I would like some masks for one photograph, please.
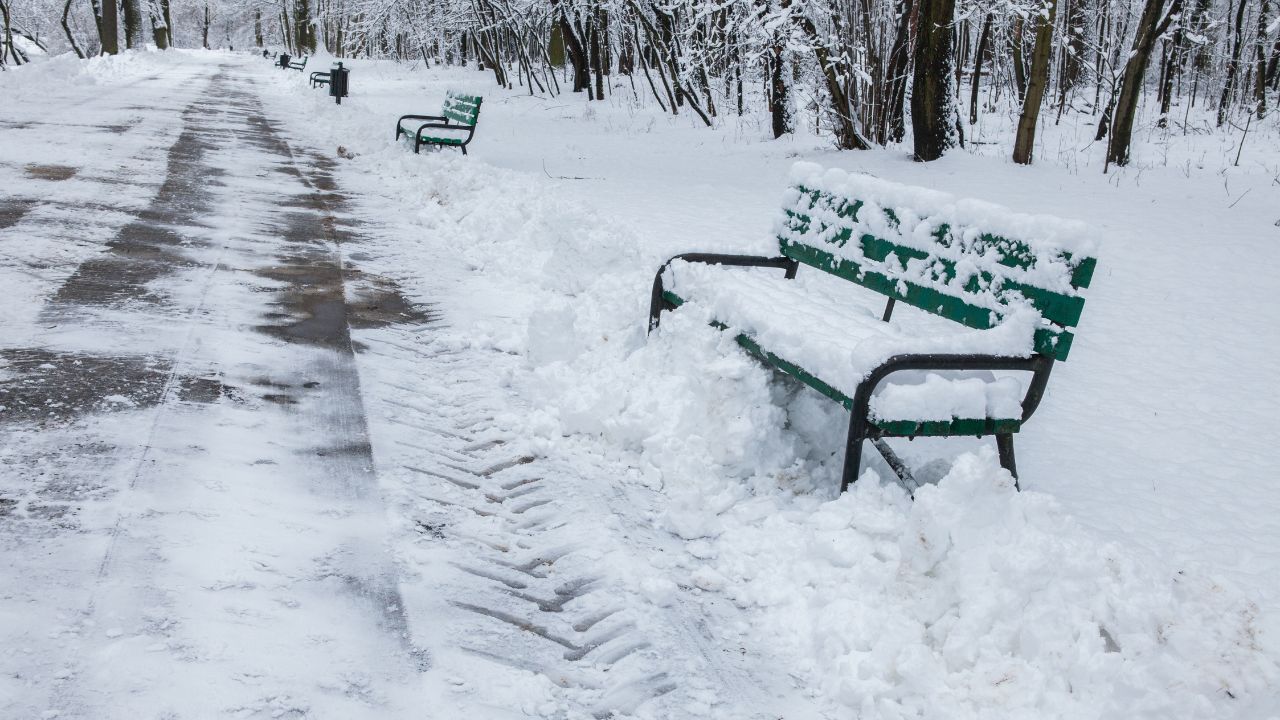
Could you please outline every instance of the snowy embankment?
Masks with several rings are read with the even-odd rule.
[[[387,237],[361,265],[394,276],[413,298],[440,303],[451,323],[431,343],[474,354],[503,353],[505,385],[529,411],[503,420],[518,428],[538,454],[572,465],[611,469],[598,483],[623,488],[634,504],[629,522],[655,526],[684,540],[673,552],[612,554],[614,579],[631,584],[643,617],[662,619],[662,607],[711,608],[726,599],[740,611],[739,623],[711,629],[723,647],[771,646],[788,671],[769,683],[803,688],[833,717],[1221,718],[1274,718],[1280,705],[1276,569],[1276,492],[1265,477],[1277,460],[1263,387],[1275,387],[1266,359],[1278,347],[1272,305],[1261,302],[1278,250],[1270,228],[1276,195],[1262,171],[1242,175],[1254,193],[1228,214],[1210,171],[1181,182],[1172,171],[1113,175],[1121,190],[1053,167],[1019,169],[959,153],[925,169],[890,151],[834,155],[812,139],[760,144],[748,126],[699,131],[617,101],[598,109],[570,96],[546,102],[492,89],[485,75],[444,71],[418,72],[354,62],[351,98],[338,108],[294,73],[276,73],[274,107],[298,139],[354,157],[342,165],[341,180],[379,214]],[[962,454],[937,485],[920,490],[915,501],[870,475],[845,497],[832,492],[845,415],[825,399],[780,382],[696,318],[673,312],[658,335],[646,339],[643,324],[652,272],[669,254],[690,250],[770,251],[770,219],[793,155],[990,199],[1021,209],[1084,217],[1123,237],[1104,250],[1071,361],[1055,374],[1047,401],[1020,439],[1026,492],[1016,493],[988,449]],[[471,158],[442,153],[415,156],[389,141],[397,114],[434,111],[448,86],[486,95]],[[1223,388],[1219,353],[1230,348],[1245,376]],[[711,716],[729,700],[710,691],[686,716]],[[1222,252],[1203,252],[1210,227]],[[952,442],[944,458],[973,446]],[[1156,203],[1165,194],[1186,207]]]

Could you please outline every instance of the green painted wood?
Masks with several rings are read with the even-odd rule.
[[[1020,240],[999,236],[989,233],[982,233],[967,246],[966,252],[983,255],[995,252],[997,261],[1008,267],[1026,270],[1035,266],[1037,256],[1030,246]],[[809,207],[820,207],[834,212],[841,217],[856,221],[858,212],[864,205],[863,201],[835,197],[798,185],[796,190],[810,199]],[[1056,257],[1072,269],[1071,287],[1084,288],[1089,285],[1096,265],[1096,257],[1075,258],[1069,251],[1062,251]],[[944,222],[934,234],[935,240],[944,247],[952,247],[959,239]],[[886,208],[885,212],[890,224],[897,226],[899,221],[891,209]],[[793,211],[788,210],[788,215],[794,215]]]
[[[1047,319],[1062,326],[1073,326],[1078,324],[1084,305],[1084,299],[1078,296],[1066,295],[1005,278],[996,278],[984,271],[970,277],[964,287],[966,294],[978,294],[999,282],[996,298],[1007,305],[1025,299]],[[909,262],[930,262],[934,271],[933,278],[943,284],[949,284],[957,277],[956,262],[950,259],[934,256],[920,249],[904,247],[870,235],[863,235],[858,242],[861,254],[870,260],[888,265],[892,270],[906,271]],[[797,257],[792,258],[852,281],[862,283],[860,279],[848,276],[830,268],[838,268],[839,264],[829,263],[818,265]],[[830,243],[843,248],[851,239],[852,230],[845,228],[833,233]],[[931,288],[928,294],[915,293],[926,305],[917,305],[922,309],[933,313],[934,295],[946,295]],[[810,247],[779,237],[781,251],[790,257],[788,247]],[[809,224],[806,218],[803,225],[792,226],[802,232],[806,232]],[[855,261],[839,258],[853,268],[859,267]],[[816,252],[830,254],[820,248],[813,248]],[[904,297],[903,301],[915,305],[911,300]],[[910,281],[902,281],[921,287]]]
[[[989,435],[1019,432],[1022,422],[1016,419],[995,419],[991,418],[971,419],[958,418],[947,421],[930,420],[926,421],[902,420],[886,421],[873,419],[872,423],[886,436],[895,437],[919,437],[970,436],[979,437]]]
[[[473,126],[477,123],[482,98],[478,96],[467,95],[448,91],[441,114],[453,121],[466,126]]]
[[[968,303],[960,297],[944,294],[932,288],[922,286],[910,281],[891,278],[877,271],[864,270],[852,260],[837,257],[828,251],[802,244],[793,243],[783,238],[780,242],[780,251],[785,256],[838,277],[856,283],[873,291],[975,329],[991,329],[1001,320],[995,311]],[[1065,360],[1070,348],[1070,331],[1056,327],[1045,327],[1037,330],[1034,344],[1037,353],[1052,356],[1059,360]]]
[[[420,138],[421,142],[428,143],[446,145],[460,145],[463,143],[463,139],[455,138],[446,138],[432,137],[424,134]]]
[[[914,247],[907,247],[867,234],[855,239],[852,228],[835,226],[820,228],[822,241],[841,249],[856,241],[858,253],[877,264],[877,271],[864,268],[856,261],[835,255],[825,248],[778,238],[783,254],[812,267],[859,284],[878,293],[976,329],[988,329],[1000,321],[1002,314],[1015,305],[1029,302],[1050,324],[1036,333],[1035,350],[1064,361],[1070,349],[1072,334],[1066,329],[1079,324],[1085,300],[1077,295],[1062,293],[982,270],[964,279],[959,293],[946,293],[899,276],[911,263],[914,277],[921,264],[928,264],[929,278],[953,287],[957,277],[957,261]],[[1030,270],[1040,258],[1025,242],[986,233],[965,242],[944,223],[932,234],[939,247],[967,254],[979,254],[995,258],[998,264],[1013,269]],[[855,222],[865,204],[860,200],[841,199],[799,185],[803,205]],[[1095,257],[1075,257],[1064,251],[1050,258],[1070,268],[1069,285],[1079,290],[1090,284],[1096,269]],[[814,221],[809,213],[785,208],[787,229],[801,235],[810,233]],[[991,292],[1001,305],[995,312],[974,303],[967,296]],[[893,226],[900,222],[892,210],[885,209],[886,220]]]

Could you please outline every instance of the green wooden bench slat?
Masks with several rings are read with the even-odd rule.
[[[459,94],[449,90],[442,108],[442,115],[463,125],[474,126],[477,121],[482,98],[478,96]]]
[[[1084,299],[1078,296],[1067,295],[1002,277],[996,299],[1006,303],[1015,299],[1014,292],[1032,304],[1047,319],[1064,327],[1078,324],[1084,305]],[[896,268],[904,271],[910,261],[933,262],[941,272],[938,276],[939,282],[948,283],[956,278],[956,262],[951,259],[932,255],[920,249],[900,246],[887,240],[863,234],[859,240],[860,252],[870,260],[887,264],[891,256],[896,259]],[[809,231],[811,220],[808,216],[788,211],[788,223],[793,230],[802,234]],[[976,294],[983,287],[991,285],[996,279],[986,272],[970,277],[966,290]],[[1030,265],[1017,253],[1000,255],[998,261],[1004,266],[1025,268]],[[1096,260],[1088,257],[1089,262],[1080,264],[1072,273],[1073,278],[1079,277],[1087,281],[1091,279]],[[835,232],[829,242],[839,247],[845,247],[851,238],[851,229],[843,228]],[[1005,239],[984,234],[972,247],[984,249],[1000,245]],[[916,295],[931,306],[922,306],[905,297],[897,298],[932,313],[933,295]],[[788,246],[813,247],[792,242],[780,237],[779,241],[785,255]],[[943,225],[935,236],[951,237],[947,226]],[[862,284],[861,279],[832,272],[843,278]],[[799,257],[792,258],[808,264],[812,263]],[[848,261],[854,269],[859,266],[852,261]],[[813,265],[831,273],[825,266]],[[949,241],[939,243],[945,246],[949,245]]]
[[[807,245],[793,243],[785,239],[780,239],[780,250],[785,256],[843,279],[851,281],[887,297],[893,298],[972,328],[981,330],[990,329],[1000,321],[996,311],[968,303],[956,296],[944,294],[932,288],[922,286],[908,280],[894,280],[877,271],[864,270],[852,260],[837,257],[832,253]],[[1069,352],[1070,342],[1058,342],[1058,337],[1071,334],[1062,328],[1045,328],[1037,330],[1035,340],[1036,352],[1064,360]]]
[[[444,138],[428,136],[424,134],[421,137],[422,142],[449,145],[461,145],[464,139],[458,138]]]
[[[969,244],[969,253],[985,254],[993,249],[997,252],[996,261],[1007,267],[1026,270],[1035,266],[1037,255],[1025,242],[984,232]],[[821,192],[799,185],[795,188],[803,195],[809,197],[811,207],[817,205],[833,211],[840,217],[856,221],[858,213],[865,204],[862,200],[850,200],[825,195]],[[1056,257],[1073,269],[1070,284],[1076,288],[1087,288],[1090,282],[1096,265],[1096,258],[1088,257],[1077,259],[1068,251],[1060,251]],[[944,247],[951,247],[956,239],[949,225],[942,223],[934,234],[935,240]],[[892,209],[885,208],[884,211],[891,225],[897,226],[899,221]],[[787,215],[794,215],[793,211],[787,209]]]
[[[927,421],[899,420],[888,421],[872,419],[873,423],[884,435],[894,437],[907,437],[930,436],[934,437],[953,436],[971,436],[975,437],[1018,432],[1022,421],[1015,419],[985,418],[957,418],[950,420],[931,420]]]

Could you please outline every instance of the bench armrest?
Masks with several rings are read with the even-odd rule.
[[[424,129],[431,128],[435,128],[457,130],[471,130],[474,126],[469,126],[457,124],[450,124],[446,123],[428,123],[421,125],[418,129],[419,134]]]
[[[398,123],[406,119],[438,120],[445,121],[448,119],[442,116],[418,115],[404,115],[399,118]]]
[[[1028,420],[1037,408],[1042,398],[1054,360],[1049,356],[1013,357],[986,355],[942,354],[904,354],[891,357],[876,368],[859,384],[854,396],[852,410],[854,422],[869,420],[869,406],[872,395],[883,380],[894,373],[907,370],[1001,370],[1028,371],[1034,374],[1022,402],[1022,422]]]
[[[397,141],[401,134],[409,135],[408,131],[404,129],[402,122],[407,119],[414,120],[438,120],[447,122],[447,118],[442,116],[416,115],[403,115],[397,120],[395,137]]]
[[[706,264],[740,267],[766,267],[784,269],[786,279],[794,279],[798,268],[798,262],[785,256],[773,257],[712,253],[685,253],[671,258],[661,266],[655,276],[652,291],[648,327],[650,333],[658,327],[662,310],[669,309],[663,296],[664,290],[663,276],[671,263],[678,260]]]

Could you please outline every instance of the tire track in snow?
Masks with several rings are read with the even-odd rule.
[[[398,488],[391,513],[399,518],[399,551],[411,615],[445,619],[444,627],[419,628],[419,642],[432,646],[445,677],[446,716],[525,714],[541,717],[718,717],[763,720],[824,717],[800,691],[780,691],[777,677],[786,671],[760,663],[768,656],[723,645],[713,627],[741,621],[732,608],[676,603],[661,608],[640,596],[628,573],[647,565],[647,553],[662,554],[662,546],[647,545],[647,536],[663,534],[645,523],[646,500],[620,487],[614,477],[584,475],[582,463],[529,446],[511,427],[507,415],[526,411],[522,400],[503,391],[500,380],[521,360],[503,353],[458,347],[447,341],[387,329],[358,333],[360,370],[367,386],[379,473]]]
[[[447,605],[448,629],[434,637],[433,646],[443,648],[445,668],[460,679],[451,687],[457,712],[504,706],[501,682],[474,688],[461,678],[487,676],[499,670],[522,677],[509,685],[536,698],[549,685],[559,690],[553,703],[600,718],[626,716],[675,688],[675,680],[643,653],[651,648],[614,582],[603,576],[592,557],[594,549],[574,515],[583,508],[565,498],[556,476],[566,470],[528,452],[498,419],[508,408],[484,386],[484,378],[466,358],[450,360],[451,353],[413,351],[411,344],[419,340],[383,330],[361,334],[363,371],[392,392],[373,391],[381,408],[382,472],[404,478],[400,511],[431,561],[405,564],[436,567],[435,597],[418,597],[419,602]],[[417,390],[406,396],[404,381]],[[505,699],[520,705],[519,696]]]

